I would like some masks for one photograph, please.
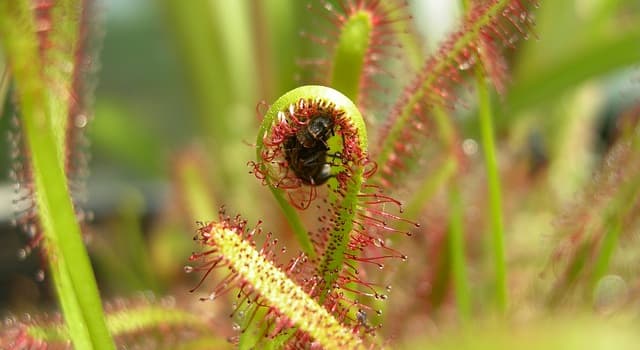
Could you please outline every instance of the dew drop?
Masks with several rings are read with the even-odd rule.
[[[232,329],[235,331],[239,331],[241,328],[241,326],[237,323],[233,323],[232,325]]]
[[[31,224],[27,226],[27,234],[29,238],[33,238],[36,236],[37,232],[36,226],[32,224]]]
[[[176,303],[176,301],[175,297],[171,296],[169,296],[162,298],[160,304],[168,308],[172,308],[175,307]],[[151,303],[155,299],[155,295],[151,292],[150,297],[148,294],[147,297],[148,299]]]
[[[376,293],[374,297],[375,297],[375,299],[381,300],[385,300],[389,297],[387,295],[383,294],[378,294]]]
[[[146,290],[144,291],[140,291],[135,293],[135,298],[140,300],[143,302],[154,302],[155,300],[155,295],[152,291]]]
[[[88,119],[86,115],[82,114],[78,114],[75,118],[74,123],[75,121],[75,126],[78,128],[83,128],[87,125],[88,121]]]
[[[378,264],[378,268],[381,270],[384,269],[384,264],[380,264],[382,263]]]
[[[401,255],[401,260],[403,261],[407,261],[408,257],[407,255]]]
[[[385,288],[385,289],[387,292],[391,292],[392,288],[392,287],[391,285],[387,285]]]
[[[212,301],[216,299],[217,296],[215,292],[211,292],[208,297],[208,300]]]
[[[12,327],[16,322],[15,318],[11,317],[6,317],[4,321],[4,325],[7,327]]]
[[[462,143],[462,147],[463,151],[467,156],[471,156],[475,155],[478,151],[479,147],[478,143],[475,139],[467,138],[469,139],[465,139]]]
[[[231,336],[226,338],[228,343],[233,344],[238,344],[239,342],[240,337],[238,336]]]
[[[606,275],[599,280],[596,285],[593,292],[593,302],[596,309],[598,311],[605,314],[610,314],[622,305],[628,299],[629,293],[629,288],[627,283],[620,275]]]
[[[187,273],[189,273],[193,272],[194,268],[193,267],[189,265],[185,265],[184,267],[184,271]]]
[[[28,255],[28,253],[27,249],[19,249],[17,255],[18,259],[21,260],[25,260]]]
[[[376,314],[379,316],[382,316],[382,310],[376,310]]]
[[[469,56],[466,60],[465,60],[459,64],[458,69],[464,71],[469,69],[472,68],[475,63],[475,59],[474,56],[470,55]]]
[[[37,282],[41,282],[44,281],[45,277],[45,271],[41,269],[37,271],[35,275],[35,278]]]

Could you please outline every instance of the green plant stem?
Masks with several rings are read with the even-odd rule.
[[[491,240],[491,248],[495,275],[494,296],[497,309],[502,313],[506,312],[507,298],[506,265],[505,260],[503,218],[502,210],[500,182],[496,151],[491,100],[482,65],[475,66],[476,85],[478,96],[479,114],[482,143],[483,146],[490,206],[489,207]],[[471,8],[471,4],[470,0],[461,0],[461,4],[465,13],[468,13]]]
[[[22,90],[22,103],[23,121],[31,158],[37,192],[36,197],[40,220],[50,256],[49,261],[52,274],[54,281],[60,300],[70,300],[74,294],[77,305],[72,306],[76,313],[80,308],[81,318],[90,338],[72,338],[77,348],[90,349],[109,349],[114,348],[105,324],[98,290],[90,263],[75,216],[66,181],[66,177],[62,168],[62,160],[58,157],[56,144],[49,120],[43,112],[32,109],[33,104]],[[62,306],[66,313],[71,311],[68,304]],[[17,70],[15,80],[20,81]],[[69,324],[70,329],[77,325]],[[72,337],[78,336],[73,332]]]
[[[612,256],[618,243],[619,236],[621,232],[621,223],[618,217],[618,220],[614,219],[610,220],[609,224],[602,241],[599,253],[594,263],[593,271],[590,283],[590,290],[593,290],[597,283],[606,273],[609,267],[609,264]]]
[[[55,114],[67,113],[65,108],[55,109],[58,104],[50,101],[60,97],[48,90],[41,72],[42,64],[39,53],[30,1],[11,1],[0,3],[0,31],[2,35],[5,52],[14,74],[18,93],[26,142],[30,151],[33,176],[40,224],[46,242],[50,272],[71,336],[72,342],[77,349],[113,349],[114,345],[105,323],[99,294],[89,259],[74,212],[64,171],[61,146],[56,140],[56,130],[52,120],[59,120],[63,117]]]
[[[217,218],[218,209],[210,187],[207,183],[207,177],[202,170],[202,161],[199,156],[184,155],[184,159],[177,164],[177,180],[184,199],[184,203],[187,207],[187,213],[192,222],[201,221],[205,222]]]
[[[70,120],[69,111],[70,113],[73,97],[66,95],[76,93],[73,89],[74,76],[79,74],[82,68],[75,65],[76,56],[80,54],[77,50],[79,45],[79,31],[83,30],[80,25],[82,12],[84,10],[79,10],[81,1],[75,0],[61,0],[52,8],[50,21],[55,24],[47,34],[50,48],[42,53],[42,64],[43,80],[49,85],[51,95],[48,99],[49,107],[52,112],[49,116],[51,119],[52,129],[61,159],[65,159],[72,150],[67,149],[66,141]],[[73,66],[73,69],[63,69],[65,65]]]
[[[350,14],[341,28],[339,38],[334,53],[332,64],[330,83],[332,87],[341,92],[347,97],[358,104],[362,95],[360,90],[362,86],[367,53],[370,49],[373,26],[373,14],[366,10],[360,10]],[[341,247],[345,247],[350,238],[350,231],[351,223],[347,223],[348,230],[341,232],[332,232],[330,240],[343,250],[335,254],[326,255],[319,268],[326,277],[331,277],[326,282],[327,287],[332,285],[338,275],[328,272],[338,270],[342,267],[343,257],[345,250]],[[357,200],[352,192],[343,198],[343,206],[355,208]],[[339,140],[335,139],[329,144],[331,148],[340,147]],[[343,218],[352,220],[352,213]],[[321,294],[320,301],[324,300],[325,294]],[[358,289],[355,284],[348,287]],[[334,187],[332,181],[328,186]],[[357,196],[359,188],[354,192]],[[335,201],[336,197],[331,199]],[[329,291],[326,289],[323,293]]]
[[[448,184],[449,228],[447,246],[449,250],[450,264],[450,270],[453,280],[453,286],[460,319],[464,322],[469,320],[471,313],[471,293],[469,289],[464,232],[464,213],[459,186],[459,161],[456,150],[458,146],[456,131],[449,115],[440,107],[434,106],[432,110],[439,135],[449,151],[442,165],[438,167],[431,175],[427,177],[415,193],[405,211],[406,217],[412,220],[416,219],[423,207],[439,188]]]
[[[450,211],[448,245],[449,251],[451,272],[459,316],[461,321],[465,324],[470,319],[471,313],[471,293],[469,287],[467,268],[464,227],[464,208],[459,184],[460,178],[460,161],[457,156],[457,150],[459,146],[456,141],[458,140],[454,126],[452,125],[451,118],[442,108],[436,106],[433,109],[434,116],[440,136],[449,150],[446,166],[442,168],[450,170],[443,174],[444,180],[450,180],[448,183],[448,206]]]
[[[453,180],[449,186],[449,208],[450,212],[449,223],[449,245],[451,260],[451,268],[457,307],[460,319],[464,324],[468,321],[471,315],[471,295],[469,287],[468,280],[464,231],[464,215],[462,202],[456,176]]]
[[[372,27],[371,20],[371,15],[366,11],[360,11],[350,16],[349,20],[343,26],[333,60],[333,67],[331,75],[331,86],[344,94],[353,101],[358,101],[361,80],[366,56],[369,46]]]
[[[499,174],[492,115],[491,98],[481,65],[476,68],[476,75],[478,96],[480,128],[487,177],[489,208],[490,221],[491,251],[493,260],[495,279],[494,296],[497,309],[501,312],[505,312],[507,305],[507,287],[503,219],[500,181]]]

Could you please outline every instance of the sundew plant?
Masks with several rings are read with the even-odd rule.
[[[132,2],[77,0],[0,0],[0,130],[5,136],[0,161],[7,175],[1,186],[0,227],[3,239],[0,348],[5,349],[503,349],[634,349],[637,345],[640,280],[640,3],[622,0],[460,0],[350,0],[170,1]]]

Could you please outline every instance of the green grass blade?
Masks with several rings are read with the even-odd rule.
[[[590,45],[572,52],[570,56],[566,56],[552,65],[545,67],[539,67],[519,76],[509,90],[504,109],[508,111],[510,115],[515,115],[519,111],[537,103],[553,99],[577,84],[590,78],[603,75],[625,67],[629,67],[640,61],[640,51],[637,46],[640,41],[640,28],[630,31],[622,31],[612,38],[592,41]]]
[[[485,81],[482,67],[476,68],[476,74],[479,105],[479,114],[481,137],[485,162],[487,177],[490,223],[491,246],[495,277],[494,295],[497,308],[500,312],[505,312],[507,305],[507,277],[505,257],[503,217],[502,208],[501,189],[493,123],[493,116],[489,89]]]

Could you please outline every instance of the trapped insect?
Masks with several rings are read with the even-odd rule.
[[[299,179],[305,184],[315,186],[324,184],[327,180],[333,176],[331,173],[331,165],[327,161],[327,157],[329,149],[327,142],[328,138],[334,135],[334,123],[331,117],[327,115],[320,115],[314,117],[295,134],[286,139],[284,144],[285,156],[290,168]]]

